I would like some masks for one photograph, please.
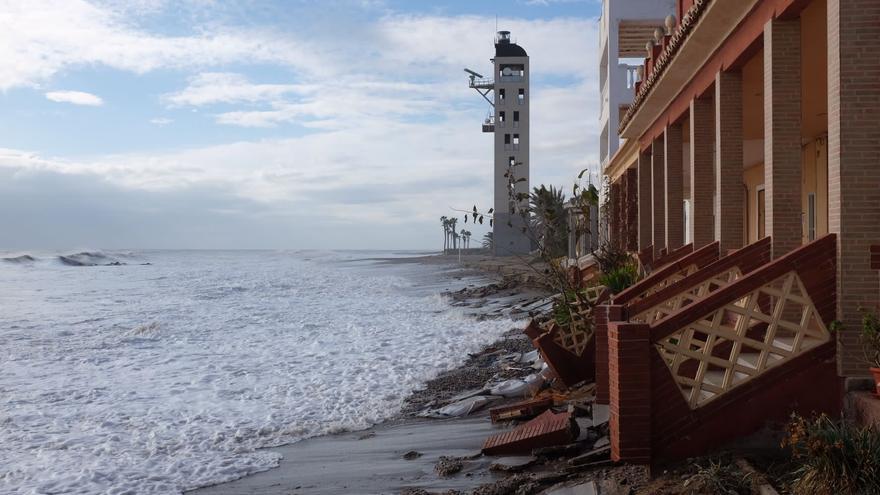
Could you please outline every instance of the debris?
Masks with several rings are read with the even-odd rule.
[[[585,449],[581,443],[572,443],[568,444],[539,448],[532,451],[532,456],[547,457],[567,457],[576,455],[582,452]]]
[[[527,363],[533,363],[540,359],[540,356],[537,350],[534,350],[527,353],[522,354],[519,362],[524,364]]]
[[[599,461],[610,460],[610,452],[611,450],[610,445],[592,450],[589,452],[573,458],[569,460],[569,465],[574,466],[584,466]]]
[[[485,442],[482,450],[484,454],[493,455],[528,453],[537,448],[570,443],[578,436],[578,428],[569,413],[561,413],[557,414],[549,409],[537,417],[509,431],[491,436]]]
[[[506,380],[490,387],[490,394],[506,397],[521,397],[530,392],[534,393],[541,388],[545,380],[540,374],[532,374],[522,379],[516,379]]]
[[[403,459],[408,460],[413,460],[418,458],[424,455],[420,452],[418,452],[413,450],[408,452],[403,455]]]
[[[610,445],[610,441],[608,437],[602,437],[595,442],[593,446],[593,449],[598,449],[609,446]]]
[[[545,492],[545,495],[595,495],[598,493],[596,485],[594,481],[589,481],[589,482],[581,484],[556,488],[551,489]]]
[[[531,456],[513,456],[509,457],[503,457],[496,460],[490,465],[489,469],[494,471],[511,472],[518,472],[523,470],[535,463],[537,459]]]
[[[463,469],[463,463],[461,459],[456,457],[441,456],[436,464],[434,469],[437,474],[442,477],[447,477],[459,472]]]
[[[441,408],[431,415],[438,417],[457,417],[469,415],[471,413],[478,410],[487,404],[499,398],[497,397],[480,395],[482,396],[476,396],[450,404]]]
[[[497,423],[501,421],[527,419],[534,417],[552,407],[554,402],[552,398],[545,397],[545,398],[534,399],[520,402],[510,405],[490,409],[490,415],[492,423]]]

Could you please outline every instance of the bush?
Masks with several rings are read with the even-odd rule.
[[[867,311],[863,315],[863,325],[861,337],[861,343],[868,365],[876,368],[880,368],[880,318],[874,313]]]
[[[731,495],[750,494],[752,490],[752,474],[742,472],[736,465],[721,461],[710,461],[704,465],[696,465],[698,471],[684,482],[684,486],[689,494],[708,494]]]
[[[599,280],[601,284],[608,288],[614,294],[618,294],[638,281],[638,268],[633,262],[629,262],[604,273]]]
[[[794,416],[788,426],[787,436],[783,441],[783,447],[790,446],[794,461],[800,465],[795,472],[795,479],[791,492],[805,495],[844,494],[859,494],[880,493],[880,432],[870,427],[860,427],[841,421],[835,421],[824,414],[810,419]]]

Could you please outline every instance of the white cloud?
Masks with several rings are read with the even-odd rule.
[[[77,105],[92,106],[99,106],[103,105],[103,100],[98,96],[90,93],[78,91],[52,91],[45,93],[45,97],[51,101],[65,103],[69,103]]]
[[[161,117],[157,118],[154,118],[149,121],[150,123],[155,125],[162,126],[167,125],[173,122],[173,119]]]
[[[277,101],[286,94],[295,93],[303,94],[315,92],[317,85],[287,84],[259,84],[251,83],[244,75],[233,73],[205,72],[190,78],[188,86],[183,90],[162,96],[163,101],[173,106],[201,106],[220,103],[250,103],[268,101]]]

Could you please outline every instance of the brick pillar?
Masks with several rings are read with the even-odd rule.
[[[725,254],[728,250],[744,247],[744,221],[745,204],[743,196],[743,135],[742,112],[742,74],[737,71],[723,71],[716,75],[715,90],[715,132],[716,136],[715,179],[716,188],[715,207],[715,239],[720,241],[721,252]]]
[[[666,235],[665,242],[668,250],[671,251],[682,246],[684,238],[683,191],[683,130],[681,124],[673,124],[666,127],[664,132],[665,164],[664,176],[665,180],[665,217]]]
[[[611,196],[610,201],[611,210],[610,215],[610,230],[609,234],[610,240],[610,244],[615,247],[620,246],[620,216],[619,212],[620,206],[620,183],[616,181],[611,183],[610,192]]]
[[[638,231],[638,249],[641,250],[651,245],[653,241],[652,213],[651,160],[650,150],[646,150],[639,153],[638,162],[638,222],[639,226]]]
[[[665,208],[665,181],[664,176],[665,164],[664,141],[662,137],[654,140],[652,145],[652,242],[654,249],[654,257],[659,256],[661,250],[666,247]]]
[[[650,325],[619,322],[608,322],[609,385],[610,413],[609,425],[612,461],[649,464],[651,460],[651,408],[650,373]]]
[[[844,330],[838,333],[838,365],[840,373],[845,376],[865,375],[868,370],[862,359],[858,339],[861,326],[859,307],[875,307],[878,299],[878,276],[870,267],[870,245],[880,243],[880,134],[878,123],[880,106],[880,59],[877,55],[877,42],[880,38],[880,4],[875,0],[827,0],[828,36],[828,124],[829,230],[837,235],[838,246],[837,251],[837,317],[842,321]]]
[[[626,250],[635,252],[639,250],[638,241],[638,172],[635,167],[626,170],[625,177],[627,193],[626,200],[626,220],[625,224],[626,234]]]
[[[776,258],[800,246],[802,242],[802,204],[801,99],[801,39],[800,18],[791,20],[771,20],[765,25],[764,34],[764,135],[766,234],[772,236],[772,257]]]
[[[595,333],[596,351],[595,366],[596,370],[595,374],[596,384],[596,403],[607,405],[609,404],[609,369],[608,340],[608,321],[620,321],[622,318],[622,306],[616,305],[602,305],[596,307],[595,316]]]
[[[714,197],[715,191],[714,166],[714,103],[711,97],[693,99],[690,104],[690,173],[691,213],[690,236],[695,250],[715,241],[714,222]]]

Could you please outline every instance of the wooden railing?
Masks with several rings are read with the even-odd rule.
[[[833,233],[747,272],[739,267],[741,275],[720,285],[712,281],[730,280],[717,274],[735,274],[733,259],[763,256],[761,250],[769,250],[768,241],[744,248],[690,277],[690,285],[699,278],[717,288],[651,323],[610,321],[607,333],[610,389],[612,458],[617,461],[652,462],[701,455],[723,443],[757,431],[769,421],[784,421],[792,412],[839,414],[842,386],[836,372],[835,345],[829,327],[836,315],[836,238]]]
[[[833,295],[836,269],[834,262],[835,239],[832,234],[784,256],[708,295],[659,321],[652,327],[651,338],[691,408],[697,408],[760,375],[770,368],[782,365],[800,354],[830,341],[831,337],[827,326],[833,318],[833,303],[829,308],[827,291]],[[820,313],[814,300],[823,305]]]
[[[664,287],[631,302],[624,306],[622,316],[624,320],[651,324],[729,284],[770,261],[771,251],[771,239],[768,237],[753,243],[676,280],[677,275],[668,278]],[[706,247],[714,254],[717,247],[717,242]],[[698,251],[694,253],[693,258],[699,258]],[[683,272],[691,271],[691,267],[686,267]]]
[[[647,276],[632,286],[612,297],[612,303],[618,305],[627,304],[657,292],[697,271],[701,268],[719,259],[719,246],[716,242],[694,251],[692,243],[664,257],[669,260],[663,267],[657,267]]]

